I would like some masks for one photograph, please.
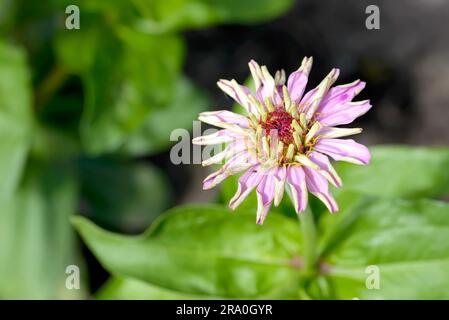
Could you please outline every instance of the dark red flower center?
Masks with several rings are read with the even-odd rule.
[[[278,138],[284,143],[288,145],[294,141],[293,136],[293,131],[291,127],[292,120],[294,119],[290,113],[286,112],[283,107],[278,107],[273,111],[268,113],[266,121],[260,121],[260,123],[265,132],[266,135],[270,135],[270,130],[277,130]]]

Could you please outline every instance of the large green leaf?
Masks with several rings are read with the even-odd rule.
[[[167,180],[163,173],[155,167],[148,164],[143,164],[107,159],[83,159],[80,164],[80,171],[82,186],[83,213],[99,224],[110,229],[131,232],[141,232],[163,211],[168,207],[171,196],[171,191]]]
[[[24,52],[18,48],[10,46],[0,40],[0,134],[1,138],[0,149],[0,199],[5,199],[11,195],[15,188],[19,180],[29,147],[31,139],[32,121],[30,79],[30,75],[26,65]]]
[[[146,300],[169,299],[183,300],[190,299],[204,299],[204,296],[196,295],[190,295],[183,293],[172,291],[155,286],[141,280],[126,278],[113,277],[106,282],[106,284],[96,293],[96,298],[104,300]],[[219,297],[210,297],[214,299]]]
[[[353,190],[369,194],[391,197],[405,197],[409,198],[424,197],[433,197],[445,195],[449,193],[449,153],[449,148],[414,147],[395,145],[390,146],[380,146],[370,148],[372,155],[372,162],[367,166],[357,166],[352,164],[342,163],[338,163],[336,168],[343,181],[344,185],[341,190]]]
[[[73,170],[62,164],[40,164],[33,162],[28,166],[24,179],[10,201],[1,202],[0,209],[0,297],[11,299],[43,299],[74,298],[81,297],[84,290],[66,289],[66,269],[68,265],[78,265],[81,270],[81,276],[85,277],[84,271],[75,254],[74,234],[69,221],[69,216],[75,213],[77,205],[77,184],[73,174]]]
[[[233,214],[224,208],[213,206],[175,208],[160,220],[143,236],[133,237],[116,235],[100,229],[85,219],[78,217],[72,221],[88,246],[104,266],[113,274],[120,277],[129,277],[145,281],[151,285],[164,289],[190,295],[236,298],[283,297],[294,294],[300,280],[300,274],[292,262],[296,261],[301,249],[297,222],[279,215],[272,215],[263,226],[256,225],[254,213],[240,212]]]
[[[449,271],[449,204],[430,200],[410,200],[373,198],[347,192],[342,200],[342,210],[336,215],[325,215],[321,222],[321,230],[324,235],[322,245],[322,260],[330,266],[327,276],[337,298],[415,299],[449,299]],[[368,267],[375,265],[380,273],[380,289],[368,289],[365,283],[372,272]]]
[[[150,113],[142,127],[132,134],[124,145],[122,150],[128,154],[136,155],[153,154],[163,150],[175,142],[170,141],[170,135],[172,131],[178,128],[183,128],[190,131],[192,129],[193,121],[197,119],[199,113],[207,109],[208,105],[208,100],[201,90],[200,90],[186,78],[182,77],[176,81],[171,102],[165,107],[154,111]]]

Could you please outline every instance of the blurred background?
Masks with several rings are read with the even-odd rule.
[[[192,123],[200,111],[231,108],[233,102],[216,87],[216,81],[221,78],[243,81],[248,77],[248,61],[253,58],[273,71],[283,68],[289,73],[295,70],[305,55],[315,57],[310,82],[314,87],[334,66],[341,69],[340,84],[362,78],[368,85],[358,98],[372,100],[374,108],[356,123],[365,129],[358,141],[369,145],[391,143],[419,145],[449,145],[449,42],[446,25],[449,20],[449,2],[441,0],[376,1],[298,0],[111,0],[47,1],[0,0],[0,259],[0,298],[88,298],[103,284],[109,275],[77,238],[69,222],[70,215],[81,214],[108,230],[131,234],[141,233],[163,211],[179,204],[217,201],[217,191],[202,191],[201,182],[208,170],[197,165],[175,165],[170,162],[170,132],[176,128],[192,129]],[[80,265],[83,281],[82,290],[67,291],[65,287],[65,267],[71,264]],[[364,24],[368,16],[364,9],[372,3],[380,8],[380,30],[368,30]],[[80,12],[80,29],[68,30],[65,25],[67,5],[78,5]]]

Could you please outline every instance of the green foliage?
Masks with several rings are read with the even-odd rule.
[[[143,0],[134,0],[136,7],[144,17],[141,26],[147,30],[154,32],[159,32],[189,28],[195,28],[204,27],[218,23],[254,23],[273,18],[284,12],[290,7],[293,2],[292,0],[250,0],[244,1],[232,0],[159,0],[150,2]]]
[[[323,260],[332,267],[326,276],[330,282],[336,297],[346,299],[357,297],[363,299],[448,299],[449,271],[449,204],[423,199],[415,200],[387,199],[375,199],[351,195],[351,205],[339,213],[338,217],[323,216],[322,227],[325,235]],[[379,268],[379,289],[368,289],[365,283],[370,272],[369,266]]]
[[[163,211],[168,208],[171,194],[169,184],[163,173],[155,167],[147,164],[129,163],[107,159],[83,159],[80,164],[80,174],[84,207],[85,213],[95,221],[111,229],[130,232],[141,231],[147,226]]]
[[[292,0],[237,1],[226,0],[216,1],[195,1],[191,0],[161,1],[147,1],[135,0],[131,2],[117,1],[74,1],[83,13],[82,29],[78,30],[60,30],[55,43],[55,47],[58,59],[63,67],[81,77],[85,91],[85,105],[80,125],[82,143],[87,153],[97,155],[121,149],[136,154],[145,154],[158,152],[169,145],[167,135],[178,124],[189,125],[197,113],[203,109],[207,102],[187,79],[179,79],[184,53],[183,40],[173,31],[191,27],[202,27],[218,23],[228,23],[232,22],[251,23],[273,18],[290,7]],[[176,115],[174,122],[169,121]],[[184,114],[178,112],[182,108]],[[86,48],[80,52],[79,48]]]
[[[353,190],[369,194],[390,197],[404,197],[408,198],[425,197],[434,197],[443,196],[449,193],[449,172],[447,169],[449,166],[449,149],[445,148],[417,147],[391,145],[371,148],[372,156],[372,160],[369,166],[356,166],[346,163],[338,163],[336,169],[344,182],[343,191],[349,190]]]
[[[175,299],[179,300],[190,299],[205,299],[205,297],[200,295],[190,295],[165,289],[152,285],[147,282],[130,278],[111,277],[96,295],[96,299],[107,300],[144,300],[167,299]]]
[[[182,41],[178,36],[164,35],[149,35],[126,28],[120,28],[117,35],[110,34],[111,30],[97,26],[93,32],[85,31],[87,37],[75,32],[72,38],[70,29],[61,33],[58,46],[62,62],[74,72],[80,72],[86,92],[85,105],[80,126],[82,142],[88,153],[97,154],[115,150],[123,144],[127,137],[144,124],[151,111],[169,103],[173,90],[173,84],[178,77],[183,54],[183,46]],[[88,52],[83,53],[80,60],[74,59],[77,52],[76,47],[89,47]]]
[[[208,106],[208,100],[203,92],[185,77],[181,77],[176,82],[171,100],[165,108],[161,109],[155,110],[149,114],[144,123],[138,130],[132,133],[127,141],[120,150],[128,154],[136,155],[151,154],[165,150],[174,142],[170,141],[170,135],[173,130],[179,128],[185,128],[190,130],[192,126],[192,121],[196,120],[200,112],[207,110]]]
[[[31,105],[30,78],[28,71],[24,52],[19,48],[8,45],[0,40],[0,134],[1,138],[0,149],[0,199],[6,199],[13,193],[21,175],[26,157],[30,144],[32,126],[33,126]]]
[[[272,216],[269,222],[262,227],[255,224],[253,212],[239,212],[233,215],[229,210],[211,206],[201,207],[182,207],[172,210],[152,226],[150,230],[140,237],[129,237],[113,234],[100,229],[83,218],[73,219],[74,224],[87,244],[104,266],[114,275],[142,280],[153,286],[190,295],[220,297],[228,298],[285,297],[295,293],[295,288],[300,279],[300,274],[292,265],[292,259],[300,254],[301,248],[297,222],[281,216]]]
[[[66,164],[50,164],[33,162],[29,165],[25,177],[12,198],[0,204],[0,297],[12,299],[38,299],[79,298],[84,293],[77,290],[68,290],[65,286],[66,274],[66,266],[73,264],[79,265],[80,261],[76,256],[75,251],[74,233],[69,223],[69,216],[75,213],[77,205],[77,182],[72,168]]]
[[[126,22],[132,21],[136,27],[150,33],[164,33],[177,31],[181,31],[185,29],[202,28],[217,24],[228,24],[232,23],[245,24],[252,24],[272,19],[287,11],[293,3],[293,0],[248,0],[244,1],[234,0],[136,0],[129,1],[123,0],[109,1],[97,0],[64,0],[64,6],[70,4],[77,4],[82,12],[101,12],[107,14],[108,18],[115,21]]]

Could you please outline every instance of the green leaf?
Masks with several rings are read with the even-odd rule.
[[[145,18],[140,24],[141,27],[150,32],[163,32],[189,28],[198,28],[221,23],[247,23],[251,24],[271,19],[280,15],[289,9],[294,2],[291,0],[249,0],[245,1],[233,0],[159,0],[150,2],[143,0],[135,0],[134,2],[139,11]]]
[[[171,196],[170,186],[164,174],[157,168],[148,164],[130,163],[123,161],[115,161],[111,159],[83,159],[80,165],[80,170],[82,189],[83,209],[85,214],[101,225],[110,229],[131,232],[141,232],[163,211],[168,207]]]
[[[41,163],[32,162],[29,166],[23,181],[10,201],[0,203],[0,297],[4,299],[57,299],[80,298],[83,294],[84,290],[70,290],[66,288],[66,269],[68,265],[79,265],[81,270],[81,277],[85,273],[75,252],[74,234],[69,221],[69,216],[73,214],[77,207],[77,184],[72,171],[67,165],[54,163],[50,165]]]
[[[130,278],[125,278],[111,277],[101,288],[96,294],[96,299],[107,300],[152,300],[167,299],[176,300],[199,299],[204,299],[204,296],[198,296],[185,294],[178,292],[172,291],[155,286],[143,281]]]
[[[384,199],[346,193],[342,209],[337,215],[325,215],[321,222],[321,229],[324,234],[322,245],[322,258],[330,271],[326,274],[337,298],[350,299],[356,297],[363,299],[448,299],[449,273],[449,204],[430,200],[418,200]],[[373,265],[380,271],[380,289],[369,289],[366,285],[370,280],[374,271],[368,268]]]
[[[208,100],[204,93],[199,89],[185,77],[181,77],[176,81],[174,90],[172,100],[166,107],[153,111],[147,118],[142,127],[132,134],[124,145],[121,150],[128,154],[136,155],[153,154],[162,151],[175,142],[170,141],[170,135],[172,131],[178,128],[184,128],[188,130],[192,128],[193,121],[197,119],[199,113],[207,109]]]
[[[414,147],[394,145],[390,146],[381,146],[370,148],[372,155],[372,162],[367,166],[357,166],[352,164],[342,163],[337,164],[336,169],[343,181],[344,185],[341,190],[353,190],[369,194],[391,197],[404,197],[408,198],[425,197],[436,197],[448,194],[449,190],[449,152],[449,148]]]
[[[296,259],[301,249],[298,223],[279,215],[272,215],[263,226],[256,225],[254,212],[240,212],[233,214],[228,210],[215,206],[192,206],[173,209],[154,224],[148,232],[138,237],[122,236],[102,230],[81,217],[74,218],[73,223],[88,246],[106,269],[116,276],[134,278],[164,289],[190,295],[195,295],[207,297],[240,298],[284,297],[295,293],[301,276],[298,271],[292,264],[292,259]]]
[[[26,65],[26,60],[24,52],[18,48],[10,46],[0,41],[0,134],[1,138],[0,151],[0,199],[6,199],[12,194],[18,183],[26,158],[30,143],[33,123],[31,105],[30,75]]]

